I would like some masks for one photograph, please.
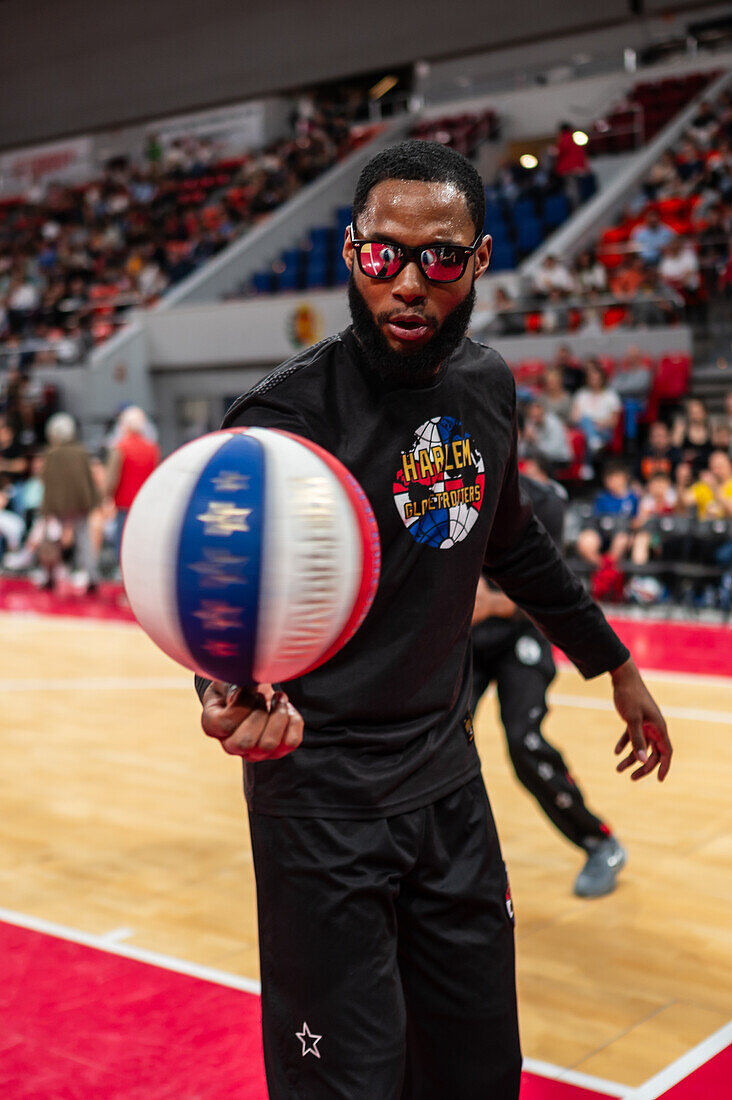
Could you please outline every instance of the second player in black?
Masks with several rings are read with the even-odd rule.
[[[530,620],[500,592],[490,590],[481,579],[473,621],[473,690],[471,704],[473,712],[490,684],[495,683],[509,754],[517,777],[564,836],[587,853],[586,861],[575,882],[575,893],[584,897],[599,897],[614,890],[617,875],[626,861],[626,854],[606,823],[588,809],[581,791],[559,751],[546,738],[541,728],[548,711],[546,694],[557,673],[550,644]],[[534,476],[519,475],[521,488],[532,504],[535,513],[559,549],[562,545],[567,491],[547,476],[539,459],[533,455],[525,466]]]

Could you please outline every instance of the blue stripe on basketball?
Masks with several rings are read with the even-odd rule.
[[[191,496],[182,524],[178,556],[177,597],[181,628],[188,648],[197,666],[217,679],[246,686],[251,684],[258,614],[262,535],[264,520],[264,454],[260,442],[245,434],[236,434],[225,442],[208,461]]]

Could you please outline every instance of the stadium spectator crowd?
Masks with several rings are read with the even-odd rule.
[[[711,418],[703,402],[694,398],[660,405],[631,439],[622,427],[626,414],[623,398],[599,360],[591,358],[581,365],[564,346],[550,365],[529,384],[518,385],[521,415],[521,459],[541,462],[546,473],[567,485],[573,499],[574,532],[571,538],[580,565],[588,569],[596,597],[609,601],[631,598],[644,603],[656,602],[667,595],[693,603],[732,611],[732,393],[727,393],[723,413]],[[628,356],[632,363],[640,354],[632,348]]]
[[[212,140],[190,136],[177,137],[165,145],[150,134],[141,162],[121,156],[108,160],[100,177],[81,186],[32,187],[24,197],[0,203],[0,366],[21,359],[23,364],[62,365],[76,363],[124,322],[132,308],[150,304],[344,156],[363,135],[351,131],[352,102],[343,107],[302,96],[288,136],[260,150],[223,160]]]
[[[16,417],[17,402],[8,401],[6,393],[0,420],[0,573],[29,575],[37,585],[51,589],[69,583],[78,592],[94,591],[100,581],[102,560],[105,556],[107,574],[117,578],[122,526],[135,495],[160,459],[154,428],[142,410],[132,406],[124,408],[110,429],[102,454],[91,454],[78,438],[75,421],[67,412],[55,411],[49,406],[37,406],[34,431]]]
[[[523,333],[600,331],[620,327],[649,327],[685,321],[693,323],[705,320],[708,298],[732,293],[732,92],[723,92],[715,102],[703,102],[680,141],[652,166],[635,199],[617,224],[603,232],[594,249],[586,249],[572,260],[546,255],[534,274],[527,292],[513,299],[503,286],[496,290],[488,331],[498,336]]]

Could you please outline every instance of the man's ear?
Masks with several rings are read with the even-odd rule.
[[[352,242],[350,225],[345,231],[343,248],[342,252],[342,256],[350,272],[353,270],[354,256],[354,250]]]
[[[492,247],[492,239],[490,235],[485,235],[475,254],[475,279],[480,278],[489,266]]]

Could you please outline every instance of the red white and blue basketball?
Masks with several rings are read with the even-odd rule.
[[[154,471],[136,496],[125,526],[121,557],[124,584],[133,613],[147,634],[170,658],[207,677],[245,686],[262,682],[280,682],[295,678],[329,660],[356,632],[371,607],[379,579],[380,549],[378,530],[369,502],[359,484],[337,459],[313,443],[280,430],[254,428],[225,430],[203,436],[177,450]]]

